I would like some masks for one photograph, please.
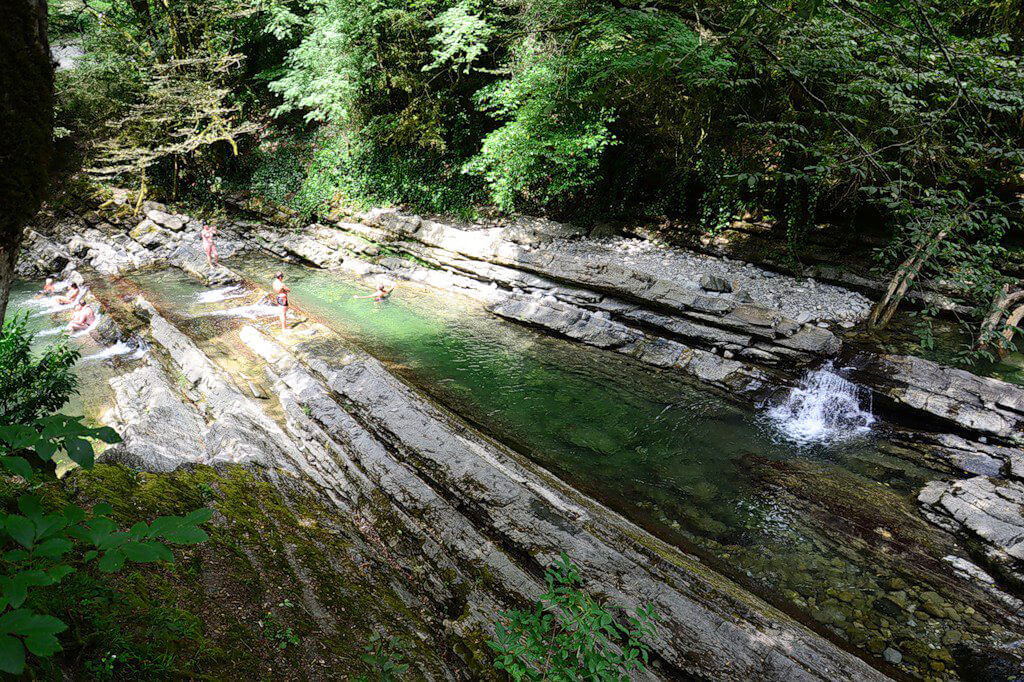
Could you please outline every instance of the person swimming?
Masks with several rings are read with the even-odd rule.
[[[359,296],[361,295],[353,295],[353,299],[367,299],[372,298],[375,302],[379,302],[388,299],[396,287],[394,284],[388,287],[383,283],[379,283],[374,293],[367,295]]]
[[[213,238],[217,231],[215,224],[204,224],[200,231],[203,247],[208,260],[208,264],[211,269],[219,265],[219,256]]]
[[[82,331],[89,328],[95,321],[96,317],[93,309],[81,300],[77,303],[67,327],[74,332]]]
[[[283,272],[277,272],[272,284],[276,305],[281,307],[280,317],[281,329],[283,333],[286,329],[286,318],[289,304],[288,297],[290,290],[284,283],[284,276]]]
[[[68,305],[76,302],[81,294],[81,290],[78,284],[73,282],[68,288],[66,294],[57,298],[57,302],[62,305]]]

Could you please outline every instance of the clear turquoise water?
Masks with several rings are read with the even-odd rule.
[[[399,375],[459,415],[665,539],[702,556],[723,571],[812,624],[862,648],[884,641],[895,646],[905,637],[940,646],[945,632],[965,630],[966,637],[1003,637],[1004,608],[952,576],[942,557],[960,551],[919,517],[913,495],[932,474],[892,455],[888,443],[868,437],[826,447],[802,447],[784,442],[757,413],[708,388],[612,354],[542,335],[490,316],[477,303],[433,289],[403,283],[388,302],[379,303],[351,298],[372,292],[371,281],[259,259],[230,264],[268,289],[273,271],[284,269],[295,309],[328,324],[342,338],[384,361]],[[201,288],[181,273],[170,271],[133,277],[156,305],[195,321],[191,333],[219,341],[246,320],[215,314],[229,308],[253,304],[259,295],[214,303],[197,302]],[[892,617],[875,606],[894,578],[907,582],[911,593],[935,590],[960,610],[970,605],[989,620],[984,625],[934,619],[923,625],[910,618]]]

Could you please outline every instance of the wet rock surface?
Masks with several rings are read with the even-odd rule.
[[[901,406],[917,410],[954,425],[983,436],[992,436],[1011,443],[1024,433],[1024,387],[995,379],[980,376],[914,356],[879,355],[867,357],[855,376],[871,385],[879,393]]]
[[[160,360],[119,379],[117,422],[129,437],[112,457],[142,468],[166,471],[188,462],[228,460],[268,468],[305,481],[333,501],[341,514],[353,515],[395,542],[389,550],[400,562],[419,567],[422,583],[414,591],[446,613],[439,636],[480,643],[500,609],[534,599],[541,592],[540,569],[564,550],[577,558],[592,589],[618,604],[632,606],[650,602],[664,618],[655,641],[657,677],[675,678],[687,672],[725,680],[779,680],[886,679],[879,673],[684,554],[668,546],[441,412],[390,374],[378,361],[339,345],[326,329],[306,323],[292,334],[290,350],[250,326],[241,330],[240,339],[266,363],[266,373],[283,414],[284,431],[229,379],[191,338],[147,303],[139,300],[133,309],[146,321]],[[160,366],[182,375],[175,383],[160,374]],[[462,663],[472,668],[474,656]]]
[[[1016,481],[977,476],[964,480],[950,482],[936,481],[929,484],[920,492],[918,499],[927,517],[937,524],[965,537],[982,552],[991,564],[1013,580],[1019,586],[1024,586],[1024,485]]]

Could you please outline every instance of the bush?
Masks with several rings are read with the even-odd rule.
[[[548,568],[545,576],[548,590],[530,611],[515,610],[502,614],[504,621],[496,624],[495,639],[488,643],[496,653],[495,667],[508,673],[516,680],[550,680],[554,682],[567,682],[571,680],[626,680],[631,673],[643,671],[648,662],[649,646],[646,639],[653,635],[658,617],[651,606],[639,608],[634,615],[623,613],[622,623],[597,600],[581,588],[583,584],[577,568],[563,552],[560,559]]]
[[[41,658],[49,657],[62,649],[56,636],[68,627],[47,609],[67,613],[71,602],[37,598],[37,590],[59,584],[66,576],[90,564],[107,573],[120,570],[127,561],[139,563],[174,560],[166,544],[195,544],[208,538],[198,525],[208,520],[213,512],[203,508],[183,517],[163,516],[148,524],[141,521],[122,531],[111,519],[112,507],[103,502],[88,510],[70,503],[50,509],[35,492],[41,476],[53,477],[54,457],[63,452],[81,467],[90,468],[94,462],[93,441],[115,443],[121,439],[110,427],[93,428],[82,424],[82,418],[62,415],[39,416],[63,405],[76,384],[71,368],[79,355],[60,342],[50,347],[37,360],[30,352],[32,337],[26,330],[24,316],[5,323],[0,338],[0,386],[3,414],[0,424],[0,468],[9,475],[6,506],[0,512],[0,671],[20,675],[26,667],[26,652]]]
[[[0,332],[0,424],[27,424],[40,417],[60,409],[76,389],[77,379],[72,369],[79,357],[79,352],[62,341],[53,343],[37,356],[33,354],[31,346],[33,337],[26,327],[27,314],[22,314],[5,321]]]

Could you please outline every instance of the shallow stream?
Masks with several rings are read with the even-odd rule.
[[[404,282],[387,302],[352,299],[372,292],[372,282],[348,274],[315,270],[270,260],[248,259],[230,265],[255,281],[268,283],[274,270],[284,269],[296,312],[323,321],[349,343],[379,358],[399,375],[449,409],[666,540],[705,558],[710,564],[839,642],[848,642],[866,655],[882,657],[917,675],[946,677],[964,663],[965,644],[973,649],[1020,638],[1024,631],[1010,609],[990,593],[955,575],[946,556],[967,554],[947,535],[921,520],[914,498],[921,485],[938,475],[894,455],[860,412],[849,430],[820,440],[787,430],[782,408],[754,410],[711,389],[613,354],[539,334],[488,315],[477,302]],[[206,290],[177,270],[132,275],[131,282],[205,347],[237,348],[232,336],[244,322],[276,329],[275,308],[256,305],[262,293],[241,289]],[[808,392],[818,383],[849,390],[831,377],[805,384]],[[845,409],[857,411],[855,394],[841,396]]]

